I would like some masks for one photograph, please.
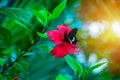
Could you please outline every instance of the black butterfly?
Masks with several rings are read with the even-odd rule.
[[[67,42],[71,43],[72,44],[76,44],[77,43],[76,34],[78,29],[77,28],[73,28],[75,29],[72,29],[69,33],[68,35],[65,31],[64,37],[64,41]]]

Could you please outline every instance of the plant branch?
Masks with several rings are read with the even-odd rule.
[[[22,54],[17,57],[19,58],[15,58],[17,59],[11,63],[5,68],[3,70],[1,73],[2,74],[8,69],[16,62],[27,52],[30,48],[32,48],[35,43],[33,44],[31,44]]]
[[[29,49],[30,49],[38,42],[40,38],[38,37],[37,37],[35,42],[27,47],[25,50],[22,54],[17,57],[19,58],[15,58],[17,59],[11,63],[5,68],[1,71],[1,75],[2,74],[12,66],[13,66],[13,64],[19,60],[22,56],[24,56],[25,53],[29,51]],[[43,32],[42,32],[43,34],[46,30],[47,29],[43,28]]]

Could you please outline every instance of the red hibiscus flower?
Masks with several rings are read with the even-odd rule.
[[[17,75],[14,79],[14,80],[18,80],[18,76]]]
[[[75,44],[69,43],[71,42],[66,42],[64,38],[65,35],[69,34],[71,30],[69,29],[68,25],[60,25],[56,28],[58,28],[58,30],[52,30],[48,32],[47,33],[50,39],[51,40],[57,45],[51,50],[51,54],[54,55],[55,58],[61,58],[67,55],[68,53],[73,54],[79,50],[74,49],[79,47]]]

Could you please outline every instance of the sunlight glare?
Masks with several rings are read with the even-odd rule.
[[[119,38],[120,36],[120,22],[116,21],[115,20],[112,24],[112,29],[115,35],[116,34]]]
[[[92,38],[98,38],[100,34],[104,32],[104,28],[103,24],[102,24],[98,22],[92,22],[89,26],[89,34],[90,34]]]

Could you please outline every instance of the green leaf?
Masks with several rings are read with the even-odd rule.
[[[27,52],[23,55],[26,56],[36,55],[34,54],[36,53],[31,52]]]
[[[0,8],[0,14],[13,18],[19,20],[24,23],[28,25],[32,28],[33,28],[33,27],[30,21],[31,19],[31,17],[29,13],[27,13],[29,12],[25,10],[20,8]]]
[[[17,51],[18,51],[17,54],[18,56],[21,55],[22,52],[20,48],[18,46]]]
[[[4,76],[3,78],[2,74],[0,74],[0,80],[4,80]]]
[[[48,38],[48,35],[47,34],[43,34],[38,32],[36,33],[40,36],[38,37],[44,38]]]
[[[51,13],[49,11],[49,18],[48,16],[49,21],[52,21],[53,19],[53,17]]]
[[[98,64],[97,64],[89,68],[87,71],[88,75],[90,73],[97,68],[98,68],[107,62],[103,62]]]
[[[13,67],[20,71],[24,71],[24,72],[28,71],[28,70],[30,66],[29,60],[28,62],[26,59],[21,59],[17,62],[15,62],[13,66],[15,66]]]
[[[45,20],[43,15],[39,13],[40,12],[33,9],[31,9],[32,14],[34,14],[40,22],[42,25],[43,23],[44,19]]]
[[[7,29],[3,27],[0,26],[0,48],[5,48],[10,46],[11,42],[11,32]]]
[[[68,55],[65,57],[66,61],[70,67],[77,75],[79,77],[82,75],[83,69],[80,63],[75,60],[75,59]]]
[[[15,22],[24,28],[28,30],[27,26],[20,21],[16,20],[15,21]]]
[[[56,78],[55,80],[71,80],[71,79],[61,74],[59,74]]]
[[[8,48],[8,49],[3,50],[1,53],[4,54],[9,54],[13,51],[12,50]]]
[[[37,11],[33,9],[31,9],[31,11],[37,18],[39,22],[43,25],[45,26],[43,27],[46,27],[49,21],[48,20],[48,13],[49,13],[43,6],[43,10]]]
[[[3,58],[0,58],[0,65],[3,66],[5,61]]]
[[[62,2],[53,10],[52,15],[52,16],[54,19],[58,17],[61,13],[65,7],[66,5],[67,0],[65,0]]]

